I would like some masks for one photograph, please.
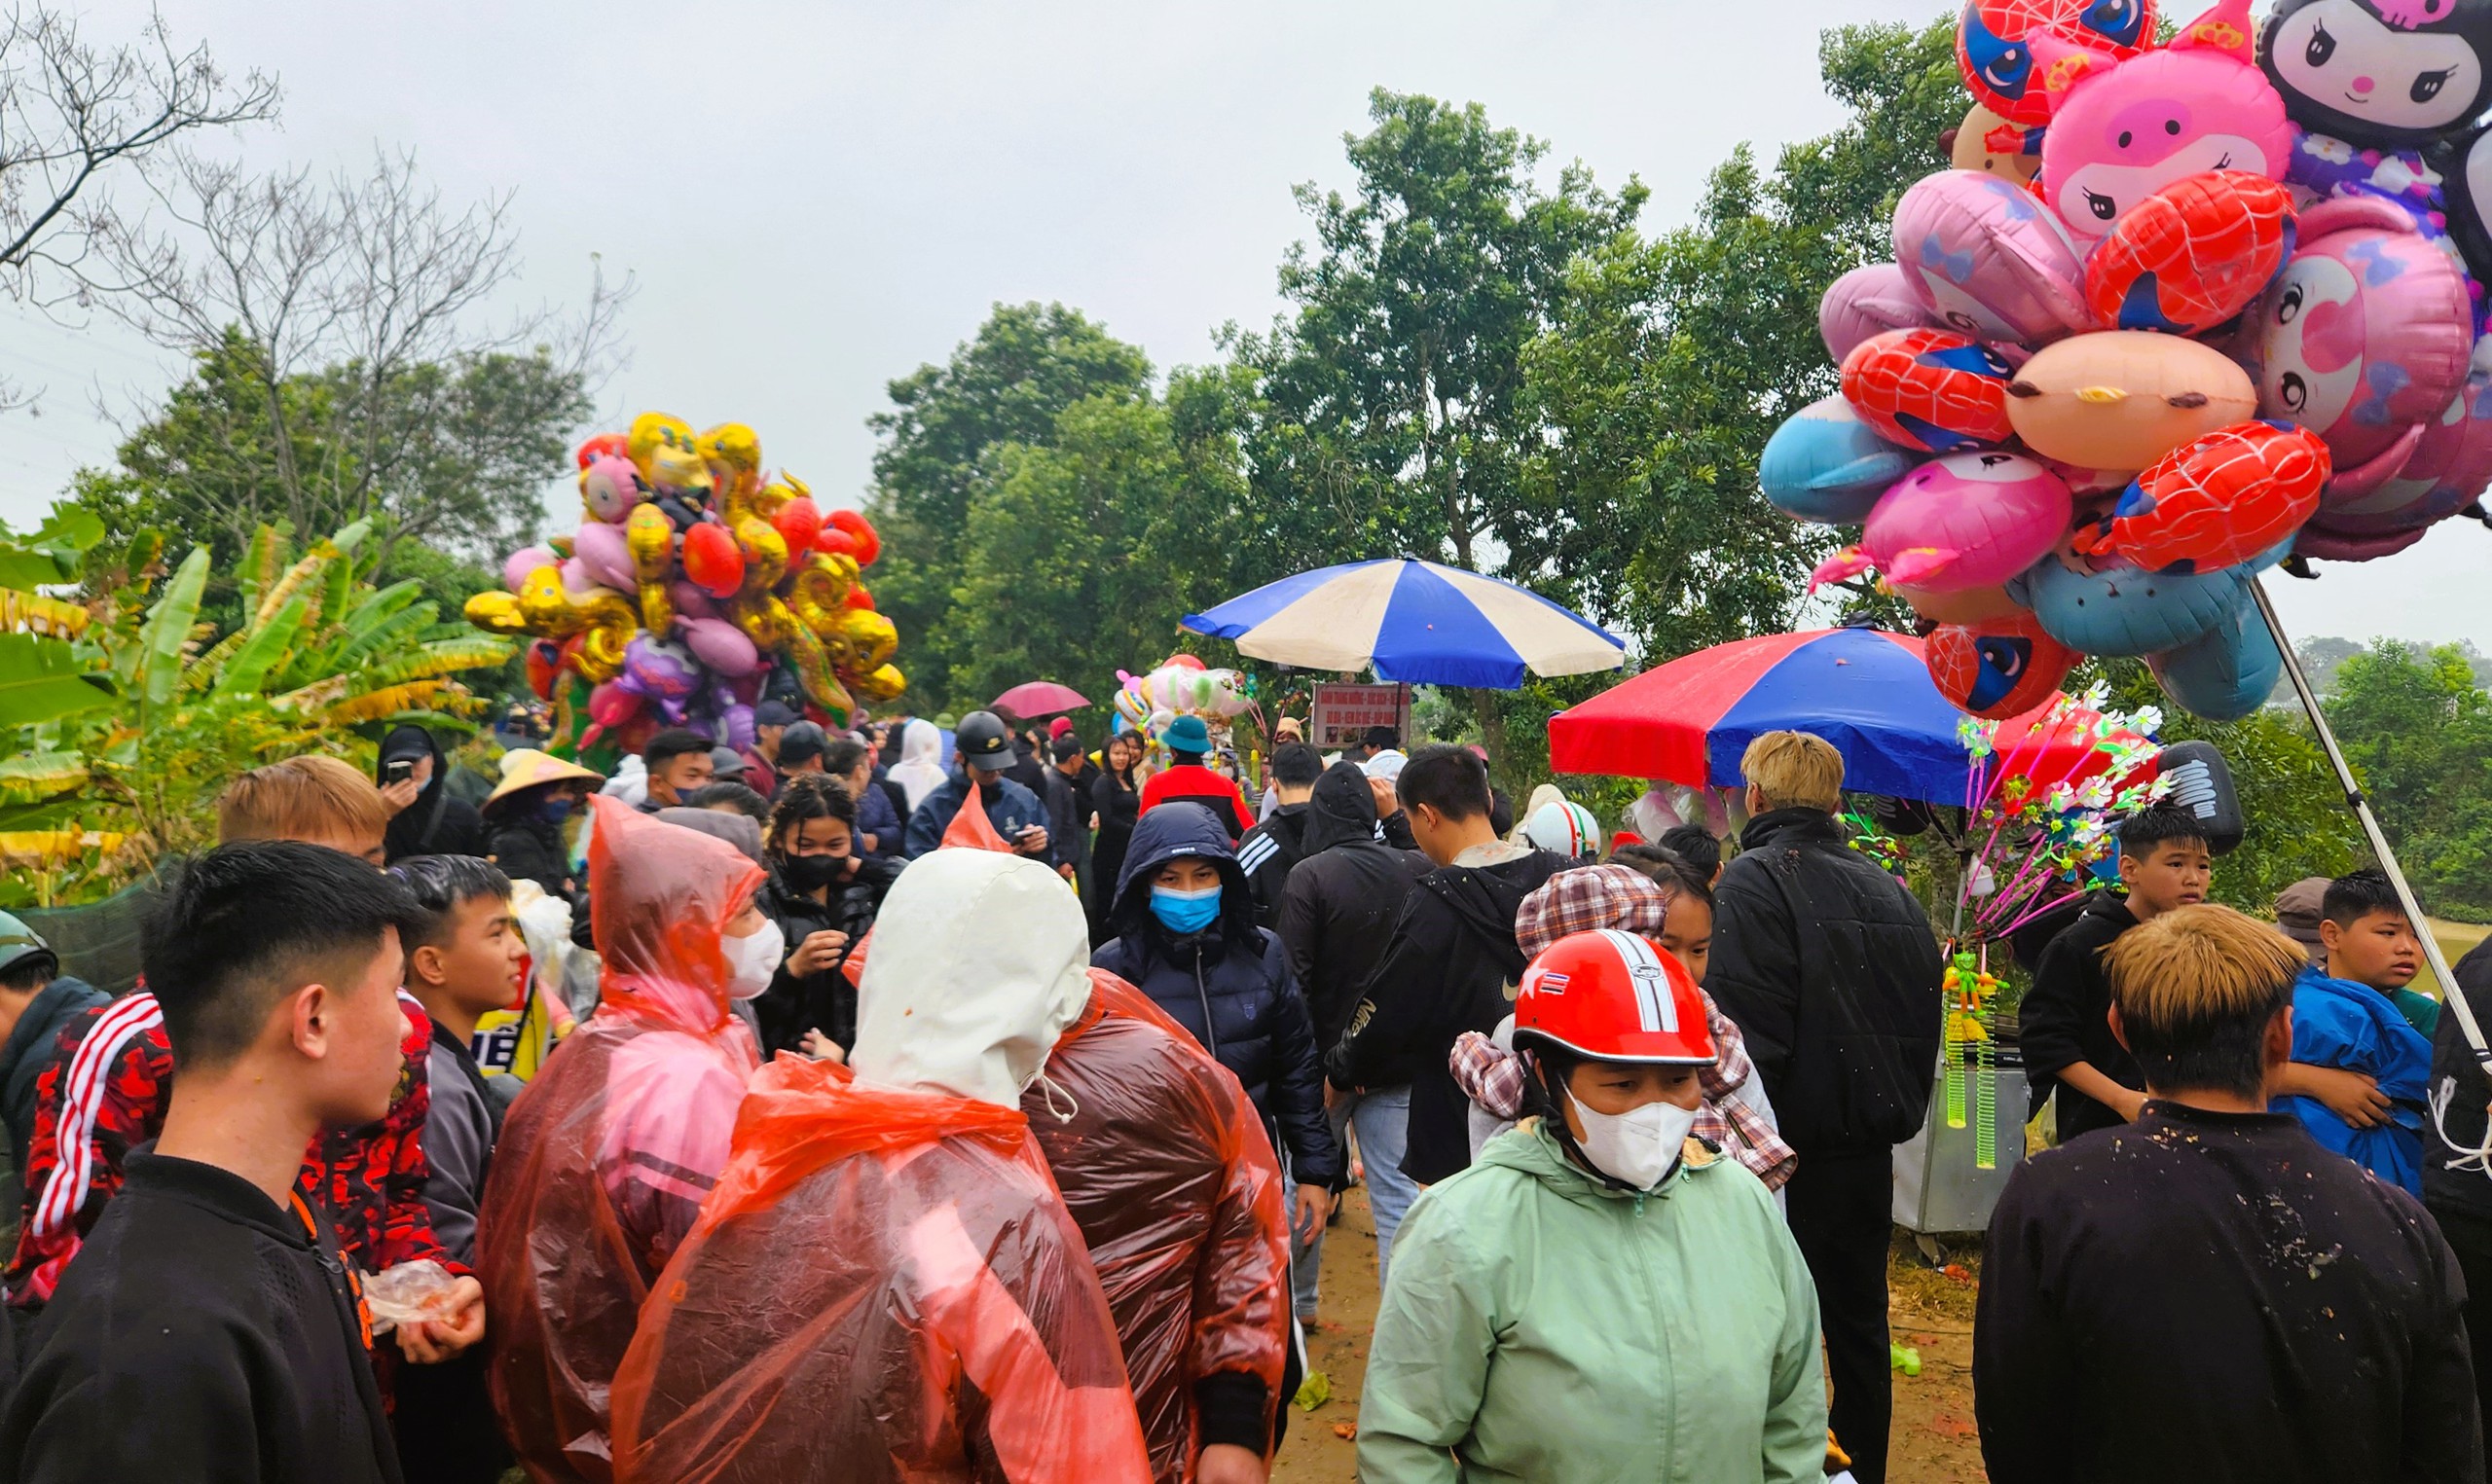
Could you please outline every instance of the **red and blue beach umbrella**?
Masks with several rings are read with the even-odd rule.
[[[1958,730],[1963,715],[1942,696],[1928,675],[1919,638],[1860,627],[1758,636],[1710,648],[1665,664],[1551,718],[1551,766],[1558,773],[1631,777],[1700,786],[1740,786],[1740,759],[1758,735],[1780,730],[1808,731],[1832,742],[1845,758],[1847,790],[1952,805],[1963,803],[1970,759]],[[2028,735],[2048,710],[2048,702],[2031,714],[2000,724],[1999,745]],[[2074,749],[2060,758],[2055,747],[2034,760],[2036,777],[2077,760]]]
[[[1564,608],[1514,584],[1432,562],[1406,559],[1358,562],[1319,569],[1284,579],[1180,621],[1190,631],[1234,641],[1244,655],[1308,670],[1351,672],[1370,667],[1384,681],[1511,690],[1519,688],[1527,672],[1551,677],[1618,668],[1625,661],[1625,641]]]

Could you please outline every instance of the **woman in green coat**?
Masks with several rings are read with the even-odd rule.
[[[1699,994],[1685,968],[1643,937],[1607,928],[1559,940],[1527,969],[1516,1002],[1516,1049],[1526,1054],[1538,1117],[1488,1142],[1474,1166],[1425,1191],[1403,1225],[1373,1342],[1361,1410],[1357,1460],[1364,1484],[1526,1480],[1534,1484],[1775,1484],[1822,1481],[1827,1439],[1816,1302],[1808,1271],[1765,1186],[1741,1165],[1689,1135],[1700,1101],[1696,1070],[1715,1056]]]

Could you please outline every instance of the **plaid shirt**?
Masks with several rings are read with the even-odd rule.
[[[1562,937],[1607,927],[1657,937],[1676,893],[1628,866],[1601,865],[1561,873],[1522,900],[1517,919],[1517,943],[1533,959]],[[1796,1168],[1798,1156],[1755,1108],[1732,1096],[1755,1074],[1739,1029],[1705,994],[1703,1000],[1718,1059],[1699,1071],[1704,1100],[1693,1132],[1726,1151],[1777,1190]],[[1519,1057],[1475,1031],[1458,1037],[1449,1056],[1449,1068],[1458,1086],[1484,1109],[1502,1119],[1517,1119],[1522,1108],[1525,1075]]]

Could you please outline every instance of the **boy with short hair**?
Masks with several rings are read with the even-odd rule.
[[[2180,907],[2204,902],[2211,887],[2212,857],[2202,824],[2184,811],[2156,805],[2129,815],[2118,826],[2119,870],[2125,895],[2103,889],[2092,894],[2077,918],[2045,947],[2020,1009],[2020,1040],[2035,1111],[2057,1088],[2057,1132],[2061,1143],[2092,1131],[2134,1121],[2144,1101],[2144,1078],[2135,1060],[2109,1030],[2110,988],[2100,960],[2103,951],[2129,929]]]
[[[195,861],[144,930],[145,974],[183,1069],[153,1152],[130,1154],[123,1191],[103,1212],[31,1333],[27,1365],[0,1419],[0,1452],[18,1480],[246,1477],[280,1484],[395,1483],[401,1475],[370,1364],[357,1283],[296,1188],[304,1149],[320,1134],[381,1119],[400,1077],[399,930],[413,911],[404,887],[341,852],[291,842],[222,846]]]
[[[2431,1045],[2388,996],[2410,982],[2420,965],[2419,944],[2392,885],[2378,869],[2364,869],[2331,882],[2323,900],[2321,935],[2327,954],[2327,968],[2305,963],[2294,982],[2290,1077],[2281,1087],[2274,1110],[2293,1113],[2320,1144],[2360,1164],[2382,1179],[2421,1196],[2422,1131],[2428,1108]],[[2309,1074],[2313,1068],[2359,1074],[2372,1082],[2378,1104],[2342,1114],[2324,1101]]]
[[[432,1022],[427,1068],[430,1097],[421,1141],[428,1170],[421,1198],[443,1249],[458,1265],[474,1266],[477,1218],[504,1104],[490,1090],[471,1049],[480,1017],[510,1005],[520,994],[528,949],[512,908],[512,883],[496,866],[471,855],[423,855],[401,858],[387,872],[409,888],[416,911],[403,936],[406,954],[405,986]],[[492,1411],[481,1346],[442,1365],[404,1368],[396,1374],[394,1419],[407,1476],[432,1484],[493,1484],[511,1464]]]
[[[685,805],[689,794],[714,780],[715,767],[710,740],[683,727],[663,729],[650,738],[642,751],[647,790],[640,812],[653,814],[661,809]],[[786,740],[783,735],[782,768],[787,765]]]

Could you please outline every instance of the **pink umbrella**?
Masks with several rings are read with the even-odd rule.
[[[1052,681],[1032,681],[1015,686],[998,697],[993,704],[994,708],[1022,720],[1031,720],[1088,706],[1091,703],[1078,692],[1067,686]]]

